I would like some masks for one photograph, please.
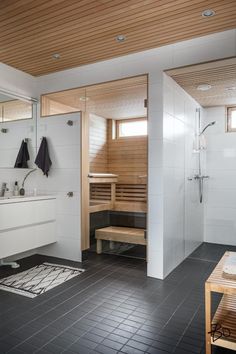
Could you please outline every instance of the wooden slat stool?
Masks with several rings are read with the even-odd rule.
[[[104,240],[114,242],[122,242],[131,244],[146,245],[145,231],[144,229],[132,228],[122,227],[110,226],[105,228],[97,229],[95,232],[95,237],[97,241],[97,254],[101,254],[102,252],[102,240]]]

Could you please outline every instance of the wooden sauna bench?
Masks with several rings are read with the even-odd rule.
[[[117,242],[122,242],[131,244],[146,245],[145,231],[144,229],[132,228],[124,227],[110,226],[105,228],[97,229],[95,232],[95,237],[97,241],[97,253],[100,254],[102,253],[102,240]]]
[[[108,210],[112,210],[114,206],[115,196],[115,185],[118,179],[118,176],[114,174],[106,173],[89,173],[88,178],[89,176],[89,181],[90,185],[101,186],[99,191],[96,193],[95,191],[95,199],[90,199],[89,206],[89,211],[90,213]],[[106,200],[102,198],[107,197],[107,188],[102,187],[111,185],[110,190],[110,198]]]

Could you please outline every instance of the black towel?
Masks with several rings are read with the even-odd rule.
[[[26,162],[30,159],[28,149],[27,142],[26,142],[23,140],[18,154],[16,160],[14,167],[17,168],[28,168],[28,163]]]
[[[41,143],[37,156],[35,160],[35,164],[44,172],[42,173],[48,177],[48,173],[52,164],[49,154],[47,141],[45,137],[43,137]]]

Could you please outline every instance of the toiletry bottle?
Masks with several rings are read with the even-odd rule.
[[[19,182],[15,181],[13,193],[14,196],[19,196],[19,188],[18,183]]]

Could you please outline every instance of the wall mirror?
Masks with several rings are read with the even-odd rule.
[[[17,166],[16,168],[34,168],[34,162],[37,144],[36,133],[37,132],[36,125],[36,100],[28,98],[21,98],[13,94],[7,94],[0,92],[0,148],[1,152],[0,157],[0,168],[5,169],[14,168],[17,157],[22,145],[22,142],[26,142],[29,155],[29,159],[26,166],[22,167]]]

